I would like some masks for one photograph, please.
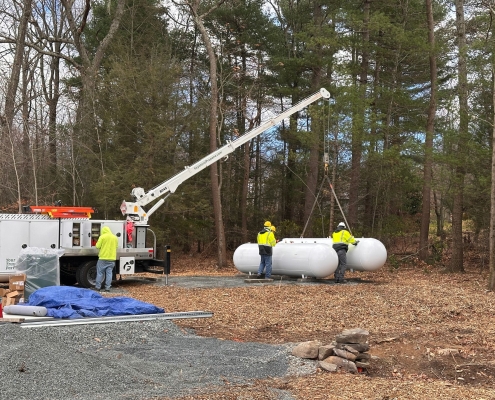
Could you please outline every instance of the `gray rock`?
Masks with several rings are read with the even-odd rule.
[[[346,359],[351,361],[355,361],[356,359],[356,355],[348,351],[340,349],[335,349],[333,350],[335,355]]]
[[[356,357],[357,360],[367,360],[371,359],[371,355],[368,353],[359,353]]]
[[[350,345],[346,344],[342,346],[341,349],[352,353],[352,354],[357,355],[359,354],[359,351],[355,349],[352,345]]]
[[[342,349],[353,352],[365,352],[369,350],[371,346],[367,343],[340,343],[334,342],[335,347],[341,349]]]
[[[320,368],[329,372],[335,372],[337,371],[339,367],[335,364],[332,364],[324,361],[320,361],[318,364],[318,365]]]
[[[307,341],[309,342],[304,342],[297,345],[292,351],[292,355],[297,357],[309,359],[314,359],[318,358],[319,348],[322,344],[321,342],[317,341]]]
[[[354,373],[358,373],[357,368],[355,363],[349,360],[336,356],[331,356],[322,361],[327,363],[334,364],[348,371]]]
[[[335,354],[334,353],[333,351],[335,347],[332,345],[327,345],[325,346],[320,346],[318,352],[318,358],[319,360],[323,360],[328,357]]]
[[[360,368],[367,369],[370,367],[370,364],[366,362],[356,361],[355,362],[356,367]]]
[[[366,344],[369,336],[369,331],[359,328],[344,330],[341,334],[337,335],[336,339],[337,343],[354,344]]]

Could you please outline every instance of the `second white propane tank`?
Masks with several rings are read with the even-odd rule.
[[[379,240],[372,238],[355,238],[359,243],[357,246],[349,245],[349,249],[347,253],[347,269],[351,269],[357,271],[374,271],[381,267],[385,264],[387,257],[387,251],[384,245]],[[316,243],[320,243],[325,244],[331,247],[333,244],[332,238],[283,238],[277,246],[281,244],[296,244],[305,243],[309,244]]]
[[[272,267],[272,274],[277,275],[302,276],[307,277],[324,278],[332,274],[336,270],[338,263],[338,258],[336,252],[329,246],[323,243],[311,243],[313,244],[300,243],[287,245],[279,243],[273,248]],[[258,250],[258,245],[255,243],[247,243],[238,247],[235,251],[233,257],[234,266],[241,272],[246,273],[256,274],[260,263],[260,258]]]

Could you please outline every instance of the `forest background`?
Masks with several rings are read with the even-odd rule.
[[[128,0],[94,1],[86,0],[0,0],[0,205],[2,212],[21,212],[24,205],[49,205],[61,199],[62,204],[96,207],[94,218],[123,219],[119,206],[135,186],[149,189],[323,87],[331,93],[331,100],[322,100],[297,113],[182,184],[150,220],[160,248],[169,243],[177,250],[190,253],[216,249],[219,267],[226,265],[227,253],[246,241],[253,241],[265,219],[277,226],[277,237],[326,237],[344,217],[355,236],[374,237],[399,253],[412,253],[428,263],[442,262],[449,271],[463,272],[465,243],[477,246],[480,262],[490,266],[489,289],[495,286],[494,250],[493,171],[495,36],[494,1],[374,0],[186,0],[182,1]]]

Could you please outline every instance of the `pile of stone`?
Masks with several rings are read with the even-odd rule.
[[[321,369],[332,372],[335,372],[340,369],[354,373],[365,372],[369,367],[369,360],[372,358],[368,351],[370,347],[368,341],[369,331],[359,328],[345,330],[336,337],[334,342],[328,345],[324,345],[319,341],[310,341],[301,343],[293,349],[292,355],[302,358],[309,359],[318,359],[318,365]]]

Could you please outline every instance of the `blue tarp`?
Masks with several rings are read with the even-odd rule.
[[[73,319],[87,317],[151,314],[164,313],[164,309],[157,306],[127,297],[115,297],[107,298],[92,290],[73,287],[59,286],[49,286],[37,290],[29,296],[29,302],[25,305],[36,306],[42,306],[47,308],[47,316],[58,318],[64,318]]]

